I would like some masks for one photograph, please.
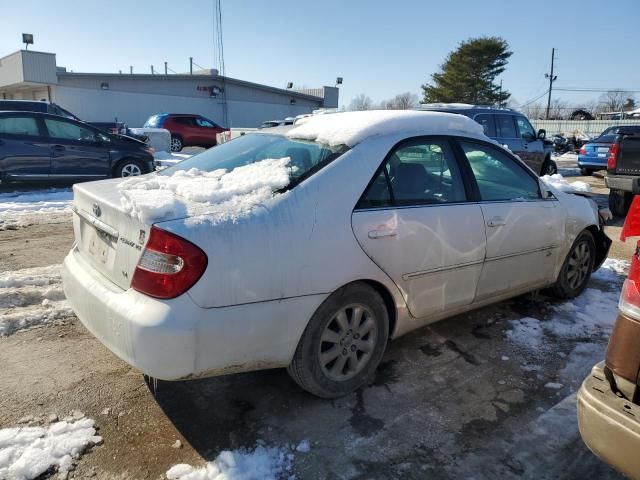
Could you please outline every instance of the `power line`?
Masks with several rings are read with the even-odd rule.
[[[548,93],[548,90],[545,90],[543,93],[528,101],[520,105],[520,107],[524,107],[535,102],[544,96]]]

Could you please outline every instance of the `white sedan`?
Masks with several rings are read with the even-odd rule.
[[[118,179],[74,185],[75,244],[64,263],[63,279],[66,296],[83,324],[115,354],[153,378],[175,380],[286,366],[293,379],[307,391],[325,398],[341,396],[368,383],[381,359],[388,340],[440,319],[546,286],[562,298],[578,296],[607,254],[610,243],[599,222],[598,209],[591,199],[558,191],[544,183],[516,157],[483,134],[482,127],[466,117],[447,113],[382,111],[341,113],[304,118],[294,126],[246,135],[195,156],[161,172],[125,180]]]

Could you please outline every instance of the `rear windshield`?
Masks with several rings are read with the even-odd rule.
[[[159,172],[162,175],[170,175],[178,171],[194,168],[206,172],[223,169],[229,172],[236,168],[268,159],[290,158],[289,166],[293,167],[291,175],[291,182],[287,188],[291,188],[304,179],[308,177],[347,151],[348,147],[343,145],[337,146],[330,146],[312,142],[290,139],[282,135],[253,133],[241,136],[233,140],[212,148]]]
[[[616,135],[614,134],[605,134],[592,140],[593,143],[612,143],[615,141]]]

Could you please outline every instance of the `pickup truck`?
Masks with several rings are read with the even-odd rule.
[[[640,193],[640,134],[622,129],[618,131],[614,142],[609,149],[607,165],[607,175],[605,179],[606,186],[610,189],[609,198],[609,208],[614,215],[622,217],[626,216],[634,196]]]

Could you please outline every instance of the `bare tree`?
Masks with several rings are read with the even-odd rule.
[[[609,112],[620,112],[623,108],[626,98],[625,92],[618,90],[612,90],[607,92],[600,97],[600,102],[604,108],[604,111]]]
[[[543,119],[545,114],[545,106],[539,103],[530,104],[520,108],[521,110],[529,119]]]
[[[373,103],[370,97],[365,94],[360,94],[353,98],[349,105],[348,110],[352,111],[356,111],[371,110],[373,106]]]
[[[556,120],[560,120],[566,118],[569,112],[570,108],[567,102],[559,99],[554,99],[551,103],[549,113],[549,119]]]
[[[406,92],[397,95],[392,99],[385,101],[381,102],[381,108],[385,109],[404,110],[412,109],[418,107],[418,96],[410,92]]]

